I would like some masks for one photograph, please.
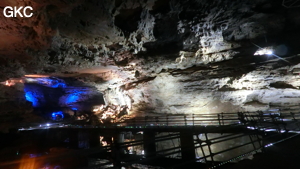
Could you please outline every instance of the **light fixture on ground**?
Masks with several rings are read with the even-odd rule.
[[[274,54],[274,50],[273,47],[267,47],[263,48],[259,48],[254,54],[255,55],[273,55]]]

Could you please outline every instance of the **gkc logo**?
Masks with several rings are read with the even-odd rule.
[[[3,11],[4,16],[7,17],[19,17],[17,16],[24,17],[32,17],[33,15],[32,10],[33,12],[33,8],[30,6],[22,7],[24,6],[18,7],[16,7],[6,6]],[[28,12],[29,11],[31,12]]]

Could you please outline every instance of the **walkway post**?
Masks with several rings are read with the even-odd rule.
[[[166,118],[166,126],[170,125],[169,124],[169,120],[168,122],[169,117],[167,113]]]
[[[113,135],[112,153],[113,165],[115,169],[120,169],[122,168],[121,159],[121,154],[124,153],[124,149],[122,149],[119,144],[124,142],[124,135],[126,135],[122,132],[120,133],[118,132]]]
[[[95,130],[89,130],[89,145],[90,149],[92,147],[96,147],[100,146],[100,137],[97,131]]]
[[[194,114],[192,114],[193,128],[194,126]]]
[[[146,158],[152,157],[156,156],[156,149],[155,136],[155,132],[153,131],[144,131],[143,133],[144,149],[144,153]]]
[[[69,147],[73,149],[77,149],[79,148],[78,144],[79,146],[79,142],[78,133],[79,133],[78,129],[70,129],[69,136]]]
[[[193,132],[180,132],[180,138],[181,148],[181,152],[182,160],[189,161],[187,160],[192,160],[196,159],[195,151],[194,136]]]

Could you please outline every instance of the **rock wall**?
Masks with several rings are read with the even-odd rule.
[[[251,111],[273,109],[281,109],[285,111],[298,111],[299,105],[299,86],[298,81],[300,60],[298,54],[300,14],[298,8],[287,8],[282,5],[282,0],[225,0],[221,1],[213,0],[148,0],[144,1],[132,0],[105,0],[101,1],[95,0],[88,1],[78,0],[55,0],[51,1],[35,0],[26,0],[22,1],[4,1],[0,3],[1,8],[7,5],[32,5],[35,11],[33,18],[0,18],[1,26],[0,33],[5,41],[0,41],[0,70],[6,73],[0,75],[1,82],[10,77],[19,77],[25,74],[34,73],[41,73],[56,76],[71,76],[78,77],[86,76],[80,80],[97,87],[100,92],[104,93],[106,104],[130,105],[132,113],[152,112],[157,113],[187,113]],[[273,45],[274,55],[252,56],[257,49]]]
[[[16,125],[19,125],[24,123],[41,122],[43,121],[43,119],[33,114],[33,108],[31,103],[26,101],[23,90],[23,85],[19,84],[16,85],[11,87],[0,85],[0,132],[8,132],[10,128],[11,129],[15,128]]]

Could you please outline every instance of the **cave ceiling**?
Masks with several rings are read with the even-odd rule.
[[[25,75],[34,74],[58,77],[72,77],[96,88],[100,92],[104,94],[104,99],[107,104],[124,105],[130,106],[132,112],[177,113],[187,113],[252,111],[274,109],[293,111],[299,110],[300,92],[300,85],[299,76],[300,70],[299,45],[300,12],[299,8],[283,5],[281,0],[183,0],[67,0],[18,0],[14,1],[2,0],[0,4],[2,14],[4,6],[32,6],[35,14],[30,18],[6,18],[0,14],[0,81],[4,83],[8,79],[25,77]],[[1,102],[24,99],[20,85],[10,86],[1,85]],[[265,47],[270,47],[274,50],[272,54],[254,55],[257,50]],[[6,92],[16,93],[13,98]]]

